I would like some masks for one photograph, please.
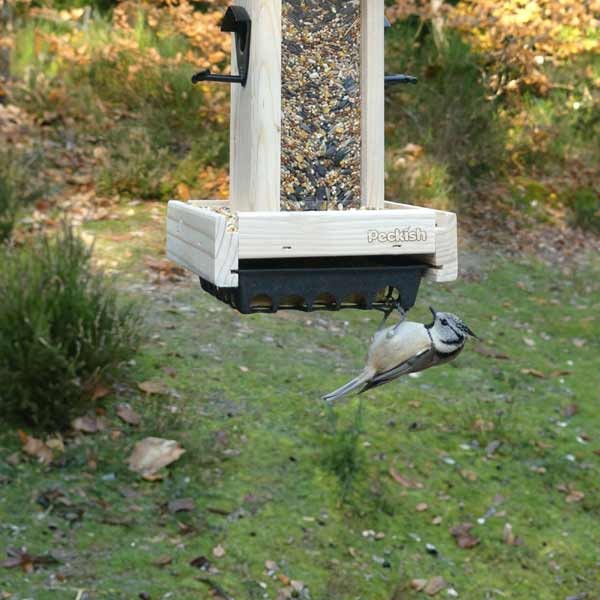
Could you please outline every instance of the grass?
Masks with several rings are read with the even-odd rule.
[[[483,259],[476,277],[450,286],[424,286],[412,319],[427,319],[427,303],[460,313],[495,351],[509,354],[510,360],[491,359],[469,348],[457,362],[363,396],[362,415],[356,398],[329,411],[318,398],[351,376],[362,364],[365,344],[380,316],[359,312],[240,317],[188,285],[151,289],[147,344],[130,370],[131,382],[105,404],[110,425],[108,432],[73,440],[56,466],[44,467],[25,461],[15,466],[0,462],[0,475],[8,478],[0,497],[0,547],[25,546],[35,555],[54,550],[64,564],[28,574],[0,569],[0,590],[38,599],[69,598],[84,589],[89,598],[131,599],[144,592],[152,598],[207,598],[206,576],[235,598],[275,598],[283,583],[265,573],[265,561],[276,561],[282,573],[309,586],[310,598],[381,599],[419,597],[409,587],[410,580],[442,575],[463,598],[559,598],[600,589],[599,555],[594,533],[599,513],[598,457],[600,422],[595,407],[600,381],[596,367],[599,260],[591,256],[585,267],[563,273],[530,260]],[[135,441],[150,435],[179,440],[188,451],[161,483],[142,482],[124,463]],[[473,533],[482,542],[471,551],[458,548],[448,529],[466,521],[476,524]],[[115,403],[128,400],[144,417],[139,430],[121,424],[115,416]],[[133,381],[163,380],[171,390],[170,395],[143,397]],[[15,431],[5,428],[0,435],[0,456],[4,459],[20,449]],[[190,513],[170,514],[166,502],[192,496],[198,508]],[[59,489],[70,502],[39,506],[38,496],[49,489]],[[405,477],[423,483],[422,489],[405,489],[388,475],[391,467]],[[189,565],[191,559],[205,556],[220,572],[210,575]],[[112,248],[108,230],[95,228],[99,256]],[[506,522],[524,543],[516,546],[502,542]],[[134,264],[123,267],[133,279],[128,285],[139,290],[140,270]],[[561,488],[585,493],[583,500],[569,504]],[[573,417],[563,416],[564,408],[577,403],[579,410]],[[362,533],[369,530],[386,534],[380,542]],[[173,563],[161,568],[152,563],[166,555]],[[216,559],[211,551],[220,543],[227,553]],[[485,450],[495,441],[503,444],[491,455]],[[429,555],[424,544],[435,544],[437,555]],[[174,379],[164,372],[166,365],[176,370]],[[142,244],[161,241],[152,233]],[[420,502],[429,505],[423,513],[415,509]]]

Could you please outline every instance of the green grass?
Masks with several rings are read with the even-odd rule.
[[[487,344],[511,357],[508,361],[486,357],[468,348],[458,362],[365,394],[360,417],[356,398],[329,411],[318,398],[361,368],[366,341],[377,325],[379,315],[356,313],[240,317],[193,288],[158,288],[151,297],[148,335],[154,336],[131,369],[131,380],[163,379],[173,391],[171,396],[143,398],[133,384],[107,402],[109,422],[124,435],[98,434],[69,444],[63,461],[49,469],[25,461],[16,467],[0,462],[0,474],[10,478],[0,494],[0,547],[25,546],[33,553],[62,550],[64,565],[28,574],[0,569],[0,589],[41,600],[74,597],[80,588],[91,598],[130,599],[145,591],[152,598],[209,598],[203,572],[188,565],[197,556],[205,555],[220,573],[208,576],[235,598],[275,598],[282,584],[265,573],[265,560],[276,561],[284,574],[307,585],[312,599],[377,600],[420,596],[407,588],[411,579],[441,575],[465,598],[555,599],[600,590],[600,559],[595,532],[600,514],[599,478],[600,418],[596,409],[600,379],[597,368],[599,261],[591,256],[585,267],[563,273],[530,260],[487,259],[480,264],[477,277],[449,286],[425,285],[411,318],[427,319],[427,304],[460,313]],[[124,461],[136,441],[150,434],[179,440],[188,451],[163,482],[146,483],[127,470]],[[472,550],[458,549],[448,529],[466,521],[476,524],[473,532],[482,542]],[[140,430],[131,429],[116,420],[114,402],[129,400],[144,417]],[[60,489],[72,504],[42,508],[35,499],[48,488]],[[163,506],[171,499],[193,496],[197,511],[172,515]],[[4,430],[0,437],[0,455],[3,459],[20,449],[14,430]],[[406,477],[423,483],[423,489],[404,489],[389,476],[391,466]],[[509,522],[524,544],[512,547],[502,542],[504,524]],[[582,502],[567,503],[560,484],[585,493]],[[67,577],[51,590],[49,570]],[[366,529],[386,534],[380,542],[362,535]],[[163,569],[151,563],[163,555],[174,561]],[[213,558],[212,549],[219,543],[227,550],[224,558]],[[575,403],[580,411],[569,419],[560,412]],[[484,449],[495,440],[503,443],[491,457]],[[439,556],[428,555],[425,543],[435,544]],[[166,365],[178,371],[173,380],[164,373]],[[526,373],[527,368],[543,372],[544,380]],[[429,504],[426,512],[415,511],[420,502]]]

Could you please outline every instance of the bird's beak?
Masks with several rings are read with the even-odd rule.
[[[476,340],[481,340],[481,338],[474,333],[468,326],[466,326],[466,330],[469,335],[473,338],[478,339]]]

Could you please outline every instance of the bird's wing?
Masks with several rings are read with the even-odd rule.
[[[428,368],[436,363],[436,353],[432,347],[428,347],[392,368],[384,372],[376,374],[368,383],[362,391],[365,391],[389,382],[403,375],[423,370]]]

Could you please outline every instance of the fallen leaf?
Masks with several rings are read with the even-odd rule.
[[[8,569],[19,568],[26,573],[30,573],[39,567],[59,564],[59,562],[54,556],[47,554],[36,556],[29,554],[25,548],[20,549],[14,548],[9,548],[7,551],[8,558],[0,562],[0,568],[6,568]]]
[[[451,529],[451,533],[459,547],[463,549],[469,549],[473,548],[479,544],[480,540],[472,535],[470,532],[473,527],[472,523],[463,523]]]
[[[106,423],[104,419],[99,417],[83,416],[84,417],[79,417],[73,420],[71,424],[72,429],[78,432],[93,434],[102,431],[106,428]]]
[[[552,378],[569,376],[573,374],[573,372],[569,370],[557,370],[550,373],[548,376]]]
[[[544,379],[546,378],[546,375],[542,372],[538,370],[529,368],[521,369],[521,373],[525,375],[529,375],[537,378]]]
[[[574,416],[579,412],[580,408],[578,404],[570,404],[568,405],[562,409],[562,416],[566,418],[570,418]]]
[[[399,484],[404,487],[411,489],[423,489],[423,484],[419,482],[409,479],[405,477],[399,473],[391,466],[389,473],[394,480]]]
[[[224,557],[226,553],[225,549],[221,545],[217,545],[212,551],[213,556],[217,557],[215,558],[220,558]]]
[[[423,502],[416,505],[416,511],[419,512],[423,512],[427,511],[429,507],[428,504]]]
[[[416,591],[423,591],[427,584],[428,583],[426,579],[413,579],[410,584],[412,589]]]
[[[575,490],[572,490],[566,497],[566,502],[570,504],[575,503],[577,503],[581,501],[585,498],[585,494],[583,492]]]
[[[112,390],[106,386],[102,384],[97,384],[93,390],[91,398],[92,402],[99,400],[109,395]]]
[[[162,478],[158,473],[161,469],[178,460],[186,451],[175,441],[152,437],[148,437],[136,444],[131,455],[128,460],[130,469],[141,474],[143,478],[151,481]]]
[[[54,456],[52,450],[41,440],[33,437],[20,430],[17,432],[23,445],[22,450],[27,455],[37,458],[42,464],[50,464],[52,461]]]
[[[477,481],[478,477],[476,473],[470,470],[462,470],[461,469],[460,474],[463,478],[464,479],[473,482]]]
[[[586,345],[587,341],[584,339],[578,338],[574,338],[572,341],[573,344],[578,348],[582,348]]]
[[[133,410],[129,404],[125,403],[122,403],[117,406],[117,414],[121,420],[130,425],[137,426],[141,424],[141,418],[139,414]]]
[[[138,383],[138,388],[142,391],[149,395],[165,395],[168,393],[168,389],[166,385],[161,381],[157,380],[150,380],[144,382]]]
[[[427,584],[423,590],[427,595],[432,596],[436,595],[447,587],[447,584],[443,578],[438,576],[433,578],[429,580]]]
[[[523,341],[528,347],[535,347],[536,343],[533,339],[526,337],[525,338],[524,336]]]
[[[168,508],[171,513],[186,512],[190,512],[196,509],[195,502],[192,498],[183,498],[181,499],[173,500],[168,503]]]

